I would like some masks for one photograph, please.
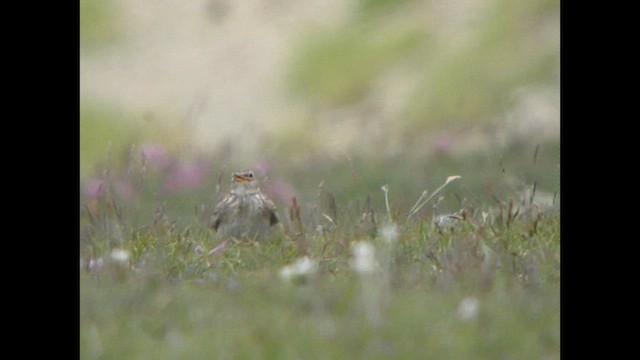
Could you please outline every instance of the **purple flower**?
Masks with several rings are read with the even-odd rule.
[[[85,187],[84,194],[89,198],[95,199],[100,197],[104,195],[107,191],[107,185],[104,180],[100,179],[94,179],[89,181]],[[131,198],[135,196],[135,191],[133,187],[130,182],[126,182],[121,180],[117,180],[113,185],[113,189],[116,194],[124,198]]]
[[[189,164],[179,164],[174,171],[167,176],[164,185],[166,191],[173,192],[181,190],[192,189],[200,187],[205,183],[207,171],[207,166],[202,163],[193,163]]]
[[[94,179],[89,181],[85,188],[85,193],[88,197],[92,198],[96,198],[99,197],[104,194],[105,189],[104,188],[104,180]]]
[[[154,144],[146,144],[141,146],[141,151],[144,161],[152,167],[158,169],[163,169],[170,165],[171,161],[167,150],[162,145]]]
[[[435,141],[435,150],[439,153],[446,153],[450,151],[454,143],[454,139],[452,135],[448,134],[442,134],[437,137]]]
[[[281,203],[290,204],[292,198],[296,196],[296,193],[292,186],[287,183],[279,181],[270,181],[267,185],[265,189],[265,193],[268,197],[279,200]]]
[[[104,261],[101,257],[97,259],[95,259],[91,258],[88,263],[88,264],[85,265],[83,261],[81,261],[81,266],[86,266],[85,270],[89,272],[97,271],[101,270],[104,265]]]

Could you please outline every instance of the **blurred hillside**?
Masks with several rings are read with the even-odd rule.
[[[540,0],[522,1],[495,0],[435,1],[404,0],[242,1],[220,0],[144,2],[139,0],[81,1],[81,177],[83,196],[91,198],[108,191],[133,199],[149,211],[163,203],[177,214],[191,214],[198,204],[211,205],[218,191],[228,188],[228,174],[238,168],[255,167],[267,180],[268,191],[283,205],[294,195],[312,201],[331,192],[342,203],[372,195],[380,206],[380,185],[389,184],[391,199],[407,209],[424,189],[434,190],[450,175],[462,175],[462,183],[452,186],[448,201],[454,209],[466,198],[479,204],[508,196],[527,198],[535,185],[537,197],[549,203],[559,189],[559,1]],[[146,206],[141,197],[156,205]]]

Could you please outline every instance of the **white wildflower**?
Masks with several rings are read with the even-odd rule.
[[[466,298],[461,301],[458,307],[458,315],[461,320],[472,320],[476,318],[478,313],[479,305],[479,300],[475,297],[471,296]]]
[[[352,251],[353,257],[350,263],[351,268],[357,272],[361,274],[369,274],[374,272],[377,267],[377,263],[375,257],[375,247],[371,243],[364,241],[359,241],[352,244]]]
[[[399,235],[398,229],[395,223],[388,223],[381,228],[381,237],[386,243],[390,244],[394,243],[397,239]]]
[[[307,256],[304,256],[293,263],[285,266],[281,268],[279,272],[279,276],[284,280],[294,282],[304,282],[307,278],[311,277],[317,273],[318,267],[317,261],[312,259]]]
[[[116,263],[125,264],[128,262],[130,255],[128,251],[123,249],[113,249],[110,255],[112,260],[116,262]]]

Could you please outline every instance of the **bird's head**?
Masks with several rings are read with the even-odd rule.
[[[232,175],[232,187],[235,192],[241,194],[248,192],[255,192],[258,188],[258,183],[252,170],[242,170],[242,171],[234,172]]]

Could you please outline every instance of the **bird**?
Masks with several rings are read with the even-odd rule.
[[[270,235],[272,226],[281,223],[274,202],[263,195],[253,171],[249,170],[233,172],[231,180],[231,191],[215,206],[211,220],[211,226],[215,232],[227,238],[262,240]]]

